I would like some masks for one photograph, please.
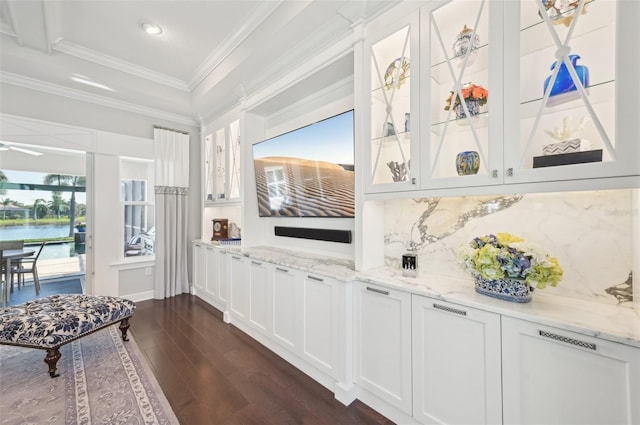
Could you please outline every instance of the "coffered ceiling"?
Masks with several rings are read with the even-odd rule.
[[[238,103],[241,97],[252,93],[278,78],[318,52],[352,33],[354,24],[367,20],[391,7],[396,1],[370,0],[0,0],[0,79],[3,83],[17,85],[145,114],[170,114],[179,120],[196,122],[208,119]],[[336,80],[350,75],[353,71],[352,62],[343,60],[325,78]],[[162,27],[162,35],[148,35],[140,26],[147,21]]]

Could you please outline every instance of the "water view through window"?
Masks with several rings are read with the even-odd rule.
[[[0,173],[0,241],[24,241],[26,246],[36,249],[43,242],[48,242],[39,258],[39,262],[48,259],[61,259],[81,256],[85,251],[86,210],[85,177],[10,170],[2,169]]]

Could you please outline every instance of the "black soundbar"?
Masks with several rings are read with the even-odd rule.
[[[285,227],[280,226],[275,226],[274,231],[276,236],[290,237],[315,240],[344,243],[352,243],[352,236],[350,230],[321,229],[313,228]]]

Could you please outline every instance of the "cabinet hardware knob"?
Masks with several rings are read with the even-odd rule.
[[[493,178],[498,178],[498,171],[499,170],[495,169],[493,170],[492,170],[491,174]]]
[[[416,183],[416,179],[414,176],[411,180],[412,184],[415,185]]]
[[[389,291],[386,291],[375,288],[369,287],[367,285],[366,289],[369,291],[380,294],[389,296]]]
[[[251,263],[255,265],[262,265],[262,263],[257,261],[253,261],[252,259]]]
[[[514,175],[513,170],[513,168],[507,168],[506,173],[507,176],[512,177]]]
[[[432,308],[438,309],[452,313],[464,316],[468,315],[467,314],[467,312],[463,310],[457,309],[442,305],[434,303]]]
[[[307,275],[308,278],[312,280],[318,281],[319,282],[323,282],[324,280],[324,279],[310,275]]]
[[[232,254],[232,259],[239,260],[241,260],[241,257],[233,255]]]
[[[289,271],[288,269],[284,269],[279,267],[276,267],[276,270],[279,271],[286,273],[290,272]]]
[[[596,351],[596,344],[584,341],[579,340],[564,336],[540,330],[538,332],[540,336],[551,339],[561,342],[593,350]]]

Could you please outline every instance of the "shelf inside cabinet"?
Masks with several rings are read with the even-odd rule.
[[[587,87],[588,97],[592,105],[609,101],[613,102],[615,99],[615,81],[612,80],[594,84]],[[577,99],[573,100],[553,106],[548,106],[544,108],[544,114],[550,114],[561,112],[565,112],[573,109],[584,108],[585,104],[582,98],[578,97]],[[534,117],[538,114],[542,97],[534,99],[528,100],[521,102],[520,118],[529,118]]]
[[[471,131],[471,126],[468,119],[461,119],[459,120],[454,118],[446,121],[435,123],[431,126],[432,133],[441,136],[445,131],[446,127],[446,134],[453,134]],[[482,112],[471,118],[474,128],[477,129],[488,127],[488,112]],[[451,116],[455,117],[455,112],[452,112]]]
[[[452,63],[452,66],[457,78],[460,73],[463,59],[452,58],[447,61],[442,61],[431,66],[431,76],[435,83],[441,85],[446,84],[453,85],[453,80],[447,63]],[[474,56],[469,58],[464,73],[463,82],[473,78],[473,75],[479,72],[488,70],[489,64],[489,45],[486,43],[478,47]]]
[[[398,138],[401,143],[410,142],[410,137],[411,131],[408,132],[399,132],[393,135],[372,138],[372,142],[376,145],[381,143],[383,144],[398,143]]]
[[[400,102],[409,102],[410,94],[410,77],[406,77],[405,81],[400,88],[390,89],[383,87],[378,86],[372,90],[372,99],[384,103],[391,100],[391,96],[393,95],[393,103]]]
[[[615,39],[615,23],[616,7],[614,2],[590,0],[587,6],[587,13],[576,17],[579,19],[568,45],[574,48],[573,53],[580,53],[575,48],[579,46],[595,46],[594,42],[600,41],[607,45],[605,41],[611,38]],[[552,49],[554,53],[557,48],[544,20],[538,16],[537,8],[534,2],[527,3],[523,2],[521,14],[521,33],[520,56],[526,56],[547,49]],[[563,25],[553,25],[561,40],[565,39],[565,33],[570,28]],[[554,59],[552,54],[549,59]]]

